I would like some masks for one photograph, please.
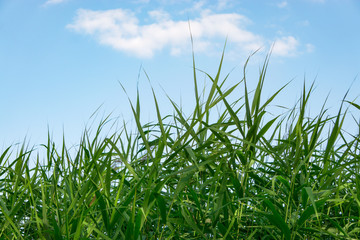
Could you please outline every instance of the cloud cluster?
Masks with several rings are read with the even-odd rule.
[[[141,24],[135,13],[129,10],[121,9],[115,9],[102,11],[98,11],[83,9],[79,9],[76,15],[73,23],[67,25],[67,28],[79,33],[89,35],[93,37],[101,44],[109,46],[117,50],[142,58],[151,58],[156,52],[164,49],[168,49],[172,55],[177,55],[189,49],[190,29],[195,42],[196,51],[210,52],[216,42],[224,43],[225,39],[233,45],[237,51],[248,53],[254,51],[267,45],[269,43],[263,37],[250,31],[246,28],[251,21],[244,16],[236,13],[219,14],[206,10],[202,11],[199,17],[188,21],[173,21],[170,14],[164,11],[158,10],[147,12],[151,23],[147,24]],[[273,50],[273,55],[287,56],[291,56],[295,54],[299,43],[294,37],[289,36],[281,38],[277,41]]]
[[[172,54],[178,54],[186,47],[189,42],[189,23],[191,28],[191,32],[196,42],[198,51],[205,51],[211,44],[213,39],[223,39],[228,38],[228,41],[241,45],[243,50],[254,50],[262,46],[263,41],[261,37],[245,29],[249,20],[245,17],[239,14],[214,14],[208,11],[203,11],[200,17],[196,19],[187,21],[174,21],[167,12],[161,11],[152,11],[148,13],[149,17],[153,20],[153,24],[141,25],[137,17],[131,11],[122,9],[116,9],[104,11],[97,11],[81,9],[77,11],[76,18],[72,24],[67,25],[67,28],[72,29],[80,33],[91,35],[97,39],[101,44],[108,45],[118,50],[134,54],[139,57],[152,57],[156,51],[169,47]]]

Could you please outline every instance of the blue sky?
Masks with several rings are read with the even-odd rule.
[[[135,100],[137,83],[139,87],[142,103],[142,119],[144,123],[155,119],[151,89],[143,70],[147,72],[159,99],[162,115],[171,114],[172,110],[163,90],[172,98],[190,112],[193,105],[193,88],[191,46],[188,22],[191,26],[197,67],[211,74],[215,74],[226,38],[227,42],[223,71],[224,75],[236,67],[230,76],[229,84],[242,79],[242,65],[251,52],[260,49],[249,65],[249,84],[253,87],[257,80],[257,71],[273,43],[275,43],[270,61],[264,93],[264,99],[287,82],[294,79],[277,100],[277,104],[292,107],[299,96],[304,79],[309,86],[315,78],[315,90],[311,99],[310,109],[316,114],[329,93],[328,107],[333,113],[337,111],[342,98],[347,90],[351,87],[348,99],[353,100],[359,95],[360,51],[360,2],[356,0],[287,0],[240,1],[224,0],[213,1],[161,0],[138,0],[130,1],[108,0],[0,0],[0,149],[23,141],[25,136],[31,144],[46,143],[48,127],[55,141],[61,140],[63,131],[69,145],[78,143],[85,126],[91,123],[90,115],[100,106],[99,117],[109,114],[131,122],[131,114],[127,98],[119,83],[123,84],[130,98]],[[199,73],[199,79],[204,80],[204,76]]]

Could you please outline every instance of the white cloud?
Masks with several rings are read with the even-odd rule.
[[[167,12],[161,11],[153,11],[148,13],[150,17],[155,21],[151,24],[145,25],[141,25],[133,12],[122,9],[116,9],[104,11],[96,11],[81,9],[77,11],[76,18],[72,24],[67,25],[67,28],[72,29],[77,32],[90,35],[102,44],[110,46],[117,50],[133,54],[139,57],[149,58],[153,56],[155,52],[166,48],[170,48],[170,53],[176,55],[180,54],[184,49],[188,49],[189,39],[189,25],[188,21],[176,21],[172,20]],[[203,11],[200,17],[193,20],[189,20],[197,51],[209,51],[215,40],[221,40],[223,44],[227,36],[229,42],[234,43],[240,50],[247,51],[253,51],[263,46],[263,42],[262,37],[249,31],[245,28],[249,21],[246,17],[236,13],[228,14],[215,14],[208,11]]]
[[[279,3],[276,5],[280,8],[283,8],[287,6],[288,5],[287,1],[283,1]]]
[[[292,36],[286,36],[288,37],[283,37],[279,39],[277,39],[274,45],[272,53],[273,55],[284,56],[293,56],[297,55],[297,49],[299,45],[299,41]]]
[[[62,3],[68,0],[47,0],[44,4],[44,6],[53,5]]]

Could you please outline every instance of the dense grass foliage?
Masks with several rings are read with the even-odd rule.
[[[248,92],[246,75],[241,81],[227,89],[223,89],[227,76],[220,80],[221,60],[217,74],[213,77],[205,73],[211,84],[207,91],[199,91],[194,60],[194,83],[195,95],[194,110],[188,117],[177,104],[169,98],[175,113],[163,117],[154,94],[155,110],[158,118],[155,123],[141,124],[140,119],[140,100],[138,95],[135,103],[130,102],[137,128],[135,133],[127,129],[126,124],[112,135],[103,138],[101,132],[108,120],[101,121],[93,137],[86,129],[75,154],[70,154],[64,141],[59,149],[50,139],[43,147],[47,152],[46,159],[39,159],[35,150],[22,147],[15,154],[12,146],[0,154],[0,239],[358,239],[360,235],[360,199],[359,132],[346,135],[342,126],[347,113],[341,105],[337,116],[328,116],[324,107],[315,118],[306,117],[306,109],[312,88],[304,87],[297,105],[284,115],[274,116],[267,112],[269,105],[282,89],[276,92],[268,99],[262,101],[261,96],[268,63],[267,57],[261,69],[256,90]],[[360,109],[359,105],[343,100],[350,107]],[[222,110],[214,121],[211,112]],[[233,102],[227,101],[240,93],[244,93]]]

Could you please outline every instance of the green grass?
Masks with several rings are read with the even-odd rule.
[[[12,145],[0,154],[0,239],[360,239],[360,180],[359,133],[346,134],[343,125],[347,110],[341,105],[337,116],[328,116],[325,107],[313,119],[305,115],[313,85],[308,88],[304,85],[298,104],[282,115],[274,117],[266,110],[283,87],[268,99],[261,99],[269,57],[264,60],[255,90],[249,93],[246,76],[234,85],[224,90],[226,78],[220,79],[223,56],[217,73],[214,77],[206,74],[210,88],[200,93],[196,77],[198,72],[193,57],[195,99],[193,111],[188,117],[177,104],[169,98],[174,114],[165,116],[161,115],[155,92],[153,96],[157,115],[156,123],[140,123],[140,104],[139,93],[135,102],[130,102],[137,128],[135,132],[128,129],[126,124],[112,135],[103,137],[102,130],[110,121],[108,117],[101,121],[93,137],[86,129],[74,154],[67,148],[64,140],[59,146],[50,140],[40,147],[46,150],[46,159],[40,159],[38,152],[23,145],[16,153]],[[350,107],[360,109],[355,102],[342,101]]]

